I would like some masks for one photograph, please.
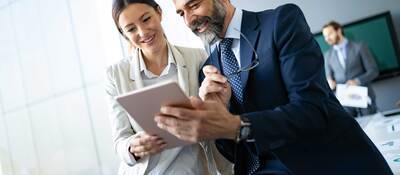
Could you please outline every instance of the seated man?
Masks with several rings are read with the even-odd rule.
[[[329,85],[332,90],[336,90],[336,84],[343,84],[363,86],[368,87],[368,95],[371,100],[367,108],[361,108],[345,107],[345,110],[353,117],[361,116],[376,113],[377,109],[375,99],[375,94],[373,90],[370,86],[370,83],[379,75],[379,70],[373,57],[366,45],[348,40],[344,35],[342,27],[339,23],[332,21],[324,26],[322,31],[326,42],[332,46],[324,55],[325,59],[325,69],[326,75]]]

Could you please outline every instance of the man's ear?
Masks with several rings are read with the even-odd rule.
[[[340,28],[337,30],[340,35],[343,36],[344,36],[344,33],[342,28]]]
[[[231,4],[230,0],[217,0],[221,2],[220,3],[225,5],[230,4]]]

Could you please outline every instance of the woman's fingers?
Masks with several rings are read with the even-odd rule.
[[[165,149],[166,145],[165,141],[159,137],[155,136],[152,136],[145,134],[138,137],[132,139],[130,148],[130,152],[134,154],[135,156],[140,157],[151,155],[158,153]]]

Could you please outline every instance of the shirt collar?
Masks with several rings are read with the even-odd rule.
[[[243,12],[241,9],[236,8],[234,12],[234,14],[229,25],[228,26],[226,33],[224,37],[225,38],[227,38],[240,39],[240,35],[241,27]]]
[[[346,38],[344,38],[342,42],[333,46],[334,49],[337,50],[343,49],[347,46],[348,42],[348,39]]]
[[[242,9],[236,8],[235,9],[234,14],[229,25],[228,24],[227,30],[225,34],[224,38],[231,38],[235,39],[240,40],[241,34],[240,36],[242,20],[243,13]],[[217,47],[221,41],[221,40],[211,45],[212,46],[208,49],[210,52],[214,51]]]
[[[149,77],[153,77],[154,76],[147,68],[144,61],[141,50],[139,48],[138,52],[135,53],[138,54],[139,54],[139,68],[140,72],[146,73],[144,74]],[[171,48],[167,44],[168,52],[168,61],[167,65],[165,69],[169,69],[167,70],[166,70],[168,73],[171,66],[169,65],[176,65],[175,59],[174,59]],[[133,62],[132,60],[131,65],[130,78],[133,80],[135,80],[135,71],[133,71],[134,67]],[[165,71],[164,69],[163,73]]]

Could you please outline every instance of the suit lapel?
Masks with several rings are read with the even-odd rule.
[[[190,95],[189,92],[189,81],[188,83],[189,77],[189,73],[187,69],[186,62],[184,58],[178,50],[172,45],[171,46],[168,42],[168,47],[169,47],[175,60],[177,68],[178,79],[178,83],[179,85],[188,96]]]
[[[240,37],[240,53],[241,67],[245,67],[249,66],[254,58],[254,55],[253,48],[256,49],[256,45],[258,40],[260,31],[259,31],[258,27],[259,23],[258,19],[255,13],[250,12],[246,11],[243,11],[243,14],[241,27],[241,31],[245,37],[249,40],[250,44],[249,44],[243,36]],[[249,74],[249,71],[245,71],[241,73],[241,78],[242,88],[245,89],[247,82]]]
[[[345,70],[345,69],[342,65],[339,60],[338,54],[336,50],[332,48],[331,55],[332,60],[329,60],[335,64],[332,65],[338,65],[338,67],[343,73]]]
[[[351,41],[349,41],[346,47],[347,51],[346,59],[345,61],[346,67],[351,67],[350,65],[354,63],[352,62],[356,60],[353,59],[357,57],[356,56],[355,54],[353,45]]]
[[[221,69],[219,58],[220,57],[219,54],[217,47],[211,54],[208,59],[211,61],[209,63],[214,66],[221,72],[222,72]]]
[[[133,55],[132,61],[130,69],[131,79],[134,80],[132,83],[136,83],[135,84],[138,89],[144,87],[143,81],[141,76],[140,67],[139,59],[141,59],[141,54],[140,49],[136,49]]]

